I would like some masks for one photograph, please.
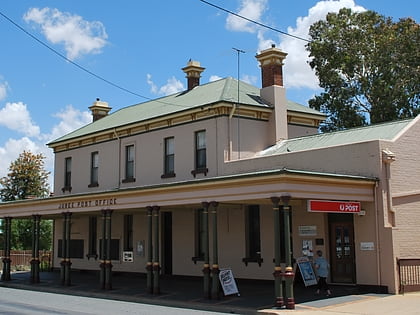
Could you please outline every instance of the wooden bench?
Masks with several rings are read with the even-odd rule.
[[[402,293],[409,292],[420,291],[420,259],[416,259],[412,258],[410,259],[397,258],[397,261],[399,273],[399,285],[400,283],[399,292]]]

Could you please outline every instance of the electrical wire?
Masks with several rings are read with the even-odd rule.
[[[199,0],[202,2],[213,7],[228,13],[252,23],[271,30],[282,34],[288,36],[292,37],[296,39],[304,41],[310,43],[311,41],[307,39],[294,35],[288,33],[275,28],[264,24],[254,20],[248,18],[238,14],[226,9],[209,2],[204,0]]]
[[[0,15],[20,30],[37,42],[57,55],[61,58],[75,66],[81,70],[98,79],[116,88],[128,93],[139,97],[148,100],[153,100],[153,99],[132,91],[123,87],[122,86],[112,82],[101,76],[93,72],[79,64],[73,61],[62,54],[44,42],[26,30],[10,18],[0,11]],[[169,105],[175,105],[174,103]]]

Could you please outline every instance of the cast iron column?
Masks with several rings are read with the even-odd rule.
[[[282,209],[284,221],[284,227],[285,249],[285,262],[286,264],[284,276],[285,280],[285,295],[286,301],[285,301],[287,309],[295,309],[295,303],[293,291],[293,284],[294,274],[292,264],[292,256],[290,238],[290,214],[291,208],[289,205],[290,197],[289,195],[285,195],[281,197],[283,204]]]
[[[105,217],[106,225],[106,246],[105,250],[106,254],[105,263],[105,289],[109,290],[112,289],[112,272],[111,251],[111,238],[112,240],[111,233],[111,220],[112,210],[106,210],[106,219]]]
[[[273,274],[275,282],[275,307],[279,307],[279,308],[284,306],[282,278],[281,261],[280,236],[281,238],[280,231],[280,224],[279,203],[280,199],[277,197],[272,197],[271,200],[273,205],[274,225],[274,253],[275,265]]]
[[[209,203],[207,202],[202,202],[203,210],[203,245],[204,259],[203,274],[204,294],[204,298],[210,299],[210,288],[211,284],[210,279],[210,271],[211,273],[209,262],[209,238],[208,217],[208,213]]]
[[[3,270],[1,280],[6,281],[10,281],[11,279],[11,261],[10,257],[11,239],[11,217],[8,217],[4,218],[4,257],[2,261],[3,261]]]
[[[71,217],[72,213],[71,212],[67,212],[65,221],[66,227],[65,231],[66,233],[66,239],[65,243],[66,243],[65,249],[66,253],[65,258],[65,269],[64,284],[68,286],[72,285],[71,284],[71,267],[70,250],[71,230]]]
[[[31,262],[31,276],[30,281],[33,283],[38,283],[40,282],[39,273],[40,262],[39,257],[39,248],[40,226],[40,220],[41,216],[39,215],[33,215],[33,223],[32,250],[32,258],[30,264]]]
[[[102,236],[100,244],[100,287],[105,290],[105,270],[106,252],[105,247],[106,249],[106,219],[107,213],[106,215],[106,210],[101,210],[102,226]]]
[[[61,284],[64,285],[65,283],[65,272],[66,254],[66,245],[67,245],[66,241],[66,237],[67,233],[66,234],[67,222],[66,224],[67,219],[67,215],[64,211],[62,214],[63,215],[62,238],[61,254],[61,258],[60,267],[61,265],[60,272],[60,276]]]
[[[160,294],[160,270],[159,249],[160,249],[159,244],[159,213],[160,207],[156,206],[153,207],[154,213],[154,253],[153,274],[153,294]]]
[[[153,224],[153,212],[152,214],[153,209],[150,205],[147,208],[147,224],[148,228],[147,253],[147,263],[146,267],[147,273],[147,289],[148,293],[152,294],[153,292],[153,230],[152,232]]]
[[[212,206],[212,227],[213,231],[212,235],[213,239],[213,254],[212,277],[212,294],[211,294],[213,299],[218,299],[219,297],[219,291],[220,287],[219,282],[219,276],[218,253],[218,244],[217,221],[217,212],[218,202],[213,201],[209,204]]]

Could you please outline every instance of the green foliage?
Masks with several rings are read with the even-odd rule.
[[[11,249],[16,250],[27,250],[32,249],[33,231],[33,219],[12,219],[11,228]],[[39,250],[51,250],[52,240],[52,220],[40,220],[40,229]]]
[[[49,172],[45,171],[44,166],[44,161],[45,157],[41,154],[33,154],[27,151],[23,151],[16,160],[11,163],[7,176],[0,179],[0,183],[2,187],[0,191],[0,196],[3,201],[10,201],[19,200],[36,197],[45,197],[49,195],[49,191],[48,178]],[[26,250],[32,248],[32,229],[33,219],[23,219],[13,218],[11,228],[11,248],[15,250]],[[50,250],[52,241],[52,221],[48,220],[41,220],[40,225],[40,250]],[[0,227],[1,231],[4,230]]]
[[[397,22],[371,11],[355,13],[345,8],[336,13],[329,13],[325,21],[318,21],[311,26],[309,34],[313,40],[306,46],[311,58],[310,66],[315,72],[324,91],[309,101],[309,106],[328,114],[327,123],[322,127],[323,131],[342,129],[376,123],[418,116],[420,112],[420,26],[411,18],[401,19]]]
[[[0,194],[2,201],[6,201],[21,200],[30,197],[45,197],[49,195],[49,191],[48,178],[49,172],[45,171],[44,166],[44,156],[41,154],[33,154],[28,151],[23,151],[16,160],[11,163],[7,176],[0,179],[0,183],[2,187]]]

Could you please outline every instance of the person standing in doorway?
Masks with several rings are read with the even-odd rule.
[[[317,272],[318,278],[317,291],[315,292],[319,295],[321,290],[325,290],[327,296],[331,296],[331,291],[327,283],[327,279],[329,271],[329,264],[325,258],[324,259],[323,254],[321,250],[317,250],[317,257],[314,262],[314,265]]]

